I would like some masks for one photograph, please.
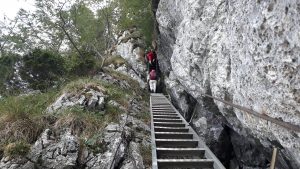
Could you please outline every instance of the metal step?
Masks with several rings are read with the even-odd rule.
[[[169,102],[165,100],[162,100],[159,102],[154,101],[156,102],[152,102],[152,106],[161,105],[170,105],[170,103]]]
[[[160,112],[167,113],[177,113],[173,110],[152,110],[153,113],[157,113],[155,112],[160,113]]]
[[[152,111],[156,112],[154,111],[159,111],[172,112],[176,112],[172,109],[152,109]]]
[[[181,118],[177,115],[172,115],[174,114],[170,115],[154,115],[153,118],[164,118],[167,119],[165,118],[170,119],[179,119]]]
[[[185,127],[185,124],[183,123],[178,123],[164,122],[154,122],[154,126],[170,127]]]
[[[190,156],[194,156],[199,158],[203,158],[205,153],[205,149],[203,148],[158,148],[156,149],[158,158],[162,159],[162,157],[172,157],[176,156],[177,158],[180,157],[185,158],[183,157]]]
[[[170,110],[174,111],[173,108],[169,107],[171,108],[158,107],[152,107],[152,110]]]
[[[185,120],[179,112],[174,108],[169,100],[162,94],[154,93],[156,94],[151,94],[150,98],[151,124],[152,156],[152,169],[163,169],[167,168],[174,169],[212,169],[225,169],[224,167],[211,151],[199,137],[197,134]]]
[[[168,105],[153,105],[152,108],[171,108],[169,109],[174,108],[172,106]]]
[[[188,168],[205,169],[212,169],[213,167],[214,161],[210,159],[157,159],[158,166],[160,169],[163,168]]]
[[[182,122],[182,120],[180,119],[176,119],[162,118],[153,118],[154,122]]]
[[[158,139],[193,139],[193,134],[188,133],[176,132],[155,132],[155,138]]]
[[[189,130],[188,128],[182,127],[154,127],[154,131],[157,132],[188,132]]]
[[[160,115],[173,116],[178,116],[176,112],[171,113],[157,112],[153,112],[154,117],[156,115]]]
[[[156,145],[157,147],[172,148],[196,148],[198,145],[198,141],[189,139],[155,139]]]

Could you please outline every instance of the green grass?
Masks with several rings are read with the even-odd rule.
[[[45,122],[47,117],[43,113],[47,106],[54,101],[57,96],[57,92],[48,92],[50,93],[39,94],[24,96],[14,96],[8,97],[0,101],[0,142],[23,140],[29,143],[33,143],[47,125]]]
[[[66,128],[70,128],[72,133],[72,134],[84,137],[91,137],[95,132],[99,131],[104,127],[105,127],[104,119],[103,115],[87,110],[84,109],[78,106],[76,106],[71,108],[63,110],[63,112],[62,112],[57,115],[57,119],[54,125],[54,129],[59,132],[64,130]]]
[[[27,143],[23,141],[17,141],[19,142],[10,143],[7,145],[6,146],[4,150],[4,156],[15,158],[16,157],[25,156],[30,150],[30,144]]]
[[[110,122],[119,123],[120,116],[123,112],[117,107],[108,104],[108,100],[114,100],[126,108],[129,108],[129,102],[132,98],[136,98],[139,100],[148,102],[148,93],[144,90],[140,88],[138,82],[126,76],[114,71],[105,71],[111,74],[114,78],[125,81],[130,85],[129,89],[121,89],[118,84],[109,84],[95,79],[89,78],[74,79],[63,87],[61,90],[24,96],[12,96],[6,97],[0,100],[0,157],[4,154],[14,157],[17,155],[23,155],[27,153],[26,147],[35,142],[43,131],[47,128],[53,129],[56,132],[60,132],[66,128],[70,128],[72,133],[87,141],[84,145],[96,151],[94,152],[101,152],[105,149],[105,145],[95,146],[92,141]],[[77,106],[62,110],[62,112],[55,114],[49,114],[45,112],[46,108],[50,105],[63,93],[68,92],[66,93],[80,94],[84,88],[91,88],[97,91],[100,91],[107,95],[105,108],[105,112],[97,112],[85,109],[81,106]],[[147,121],[147,114],[142,112],[139,116],[143,121]]]
[[[151,147],[152,146],[148,145],[141,144],[140,150],[141,154],[141,155],[143,158],[143,162],[145,167],[151,167],[152,165],[151,166],[152,162],[152,156]]]

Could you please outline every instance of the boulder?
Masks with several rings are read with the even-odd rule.
[[[101,111],[104,110],[105,100],[106,96],[100,91],[90,88],[86,88],[76,94],[70,93],[65,93],[60,96],[54,103],[47,108],[47,112],[50,113],[59,112],[59,110],[61,110],[72,107],[76,105],[83,107],[86,107],[91,110],[97,110]]]

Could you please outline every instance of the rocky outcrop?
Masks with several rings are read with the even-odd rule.
[[[129,109],[127,109],[127,113],[120,116],[118,123],[110,123],[101,131],[100,131],[91,138],[80,138],[67,127],[63,130],[55,131],[55,129],[47,129],[43,132],[38,140],[33,144],[29,153],[24,157],[13,158],[5,157],[0,160],[0,169],[24,169],[41,168],[46,169],[55,168],[60,169],[71,168],[102,169],[121,168],[125,169],[146,168],[141,152],[141,146],[150,146],[150,127],[135,117],[139,112],[141,114],[142,104],[132,99]],[[108,103],[116,105],[116,102],[110,102]]]
[[[25,157],[14,159],[5,160],[8,158],[3,158],[0,163],[0,168],[5,169],[15,169],[19,168],[23,169],[42,168],[58,168],[56,169],[71,168],[77,166],[78,151],[79,147],[79,142],[78,138],[72,135],[70,131],[67,131],[61,135],[57,137],[55,135],[50,129],[46,129],[41,135],[41,136],[35,143],[31,148],[30,153]]]
[[[184,103],[187,98],[187,93],[199,102],[207,102],[201,94],[205,93],[249,108],[267,115],[300,126],[299,83],[299,56],[300,52],[299,39],[299,26],[300,10],[298,1],[244,1],[231,2],[224,0],[209,0],[205,1],[197,0],[179,1],[167,0],[159,2],[156,14],[159,29],[158,54],[161,68],[167,77],[166,85],[175,97]],[[231,108],[217,101],[208,101],[215,104],[221,116],[225,117],[224,124],[239,135],[244,137],[253,136],[252,146],[262,147],[260,152],[266,156],[270,154],[272,146],[281,147],[279,168],[300,168],[300,134],[246,114],[236,109]],[[201,119],[196,125],[205,124],[206,119]],[[174,92],[174,86],[182,91],[178,93]],[[246,161],[242,167],[247,166]],[[186,110],[186,106],[177,106],[182,107]],[[250,168],[256,168],[249,164]]]
[[[128,30],[123,32],[122,36],[118,37],[118,42],[115,48],[115,53],[123,58],[128,61],[128,62],[133,69],[140,77],[145,76],[146,69],[146,65],[144,63],[144,51],[143,46],[145,46],[145,42],[141,39],[141,35],[140,34],[137,30],[133,29],[134,30]]]
[[[144,89],[146,86],[146,84],[142,79],[134,70],[129,68],[125,65],[125,64],[121,66],[116,69],[116,71],[120,72],[121,73],[130,77],[135,80],[139,83],[140,87]]]
[[[128,115],[123,114],[120,120],[120,124],[111,124],[106,127],[105,130],[104,136],[98,139],[103,139],[103,143],[106,144],[105,151],[102,153],[95,154],[91,154],[87,156],[88,161],[86,162],[87,168],[113,168],[118,166],[121,168],[125,168],[130,166],[132,168],[144,168],[143,159],[141,156],[139,148],[141,143],[150,145],[150,138],[145,136],[142,132],[150,132],[149,126],[141,125],[143,123],[131,116],[126,116]]]
[[[98,110],[100,111],[104,109],[105,101],[106,96],[103,93],[102,89],[99,87],[94,88],[91,86],[87,86],[79,92],[75,94],[71,92],[62,94],[55,102],[47,108],[47,112],[52,113],[77,105],[80,106],[85,107],[92,110]]]
[[[118,85],[120,88],[125,89],[130,89],[130,85],[127,82],[127,81],[117,79],[106,73],[100,72],[98,74],[93,77],[93,79],[98,80],[100,80],[110,84]]]

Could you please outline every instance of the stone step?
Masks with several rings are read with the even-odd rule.
[[[185,127],[185,124],[183,123],[179,123],[165,122],[154,122],[154,126],[157,127],[155,126],[169,127]]]
[[[157,132],[189,132],[189,129],[184,127],[154,127],[154,131]]]
[[[156,147],[167,148],[196,148],[198,145],[198,141],[189,139],[155,139],[156,145]]]
[[[155,132],[155,138],[158,139],[193,139],[193,134],[189,133],[175,132]]]
[[[161,169],[168,168],[187,168],[206,169],[212,169],[213,167],[214,161],[210,159],[157,159],[158,164],[158,168]]]
[[[158,158],[167,157],[174,157],[174,156],[178,158],[183,158],[187,156],[191,156],[201,158],[203,158],[205,153],[205,149],[203,148],[158,148],[156,149]]]

